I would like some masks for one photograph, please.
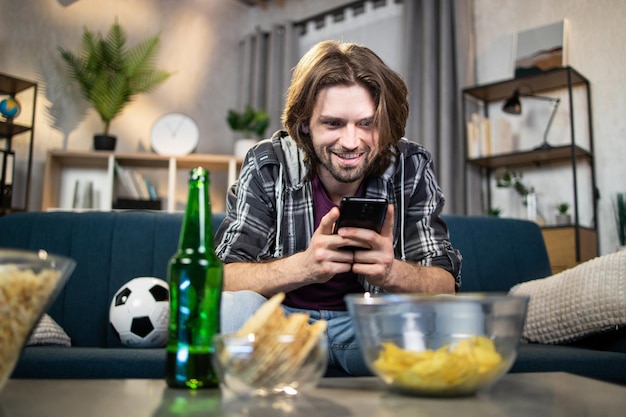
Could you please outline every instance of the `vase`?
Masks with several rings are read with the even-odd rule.
[[[571,224],[571,215],[566,213],[560,213],[556,215],[556,225],[561,226],[566,226]]]
[[[257,142],[257,140],[253,139],[238,139],[235,141],[234,152],[235,156],[240,157],[245,157],[247,153]]]
[[[93,138],[94,142],[93,143],[94,150],[112,151],[115,150],[117,137],[112,135],[96,134]]]

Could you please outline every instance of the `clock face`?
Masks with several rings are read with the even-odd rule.
[[[163,116],[156,121],[151,130],[151,145],[154,151],[162,155],[167,155],[180,156],[189,154],[196,149],[199,138],[199,130],[197,124],[188,116],[178,113],[171,113]]]

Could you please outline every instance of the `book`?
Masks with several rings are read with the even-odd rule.
[[[470,122],[467,122],[468,157],[472,158],[485,157],[493,155],[491,129],[491,123],[489,119],[476,113],[472,113]]]
[[[115,163],[115,170],[118,177],[120,181],[123,186],[124,190],[123,194],[136,199],[140,198],[139,192],[135,186],[133,181],[127,169],[122,168],[116,160]]]
[[[12,203],[13,182],[14,168],[14,152],[1,150],[0,153],[0,208],[10,208]]]
[[[148,200],[150,199],[150,195],[146,185],[146,181],[140,173],[135,170],[126,170],[128,171],[134,186],[137,191],[138,196],[139,199]]]
[[[150,196],[150,200],[158,200],[158,195],[156,189],[151,182],[147,179],[145,179],[145,183],[148,190],[149,196]]]
[[[124,189],[119,193],[123,196],[138,200],[150,200],[154,201],[159,199],[156,189],[149,180],[136,170],[128,168],[124,168],[115,161],[115,171]]]

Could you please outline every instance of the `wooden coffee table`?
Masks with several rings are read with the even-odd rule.
[[[293,400],[276,398],[245,400],[235,399],[217,389],[192,392],[167,388],[163,380],[10,380],[0,394],[0,417],[105,417],[118,416],[141,417],[183,416],[252,416],[256,417],[305,416],[339,417],[344,416],[395,416],[462,416],[467,417],[564,416],[624,416],[626,407],[626,387],[563,373],[507,374],[490,390],[473,397],[448,399],[421,398],[404,396],[389,392],[374,378],[326,378],[308,395]]]

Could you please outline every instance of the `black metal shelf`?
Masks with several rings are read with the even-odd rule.
[[[543,72],[493,83],[480,85],[464,89],[464,93],[484,102],[492,101],[503,100],[511,96],[511,93],[517,88],[524,85],[531,87],[534,93],[544,93],[549,91],[567,88],[571,86],[584,85],[589,85],[588,80],[574,69],[568,66],[554,69]]]
[[[33,82],[21,79],[15,77],[0,73],[0,94],[14,95],[18,93],[37,86],[37,84]]]
[[[27,93],[30,89],[32,92],[32,114],[29,126],[22,123],[14,123],[13,120],[5,119],[0,118],[0,138],[3,142],[4,148],[0,150],[0,158],[3,158],[0,171],[0,215],[18,211],[25,211],[28,209],[32,171],[32,166],[34,143],[34,127],[37,91],[37,83],[0,73],[0,96],[8,95],[14,97],[20,94]],[[16,180],[15,176],[11,174],[12,182],[10,185],[4,183],[9,179],[6,171],[8,154],[13,160],[11,165],[14,170],[15,160],[15,154],[12,149],[12,145],[14,137],[23,134],[29,134],[28,143],[28,154],[26,176],[24,180],[24,184],[19,184],[24,191],[24,196],[21,202],[16,202],[13,196]]]
[[[575,160],[592,160],[593,156],[590,152],[577,145],[559,145],[546,149],[532,150],[493,155],[492,156],[477,158],[468,158],[466,162],[481,167],[495,169],[502,167],[513,168],[519,168],[533,166],[540,166],[550,164],[559,164],[571,162],[573,152]]]
[[[470,170],[476,172],[482,184],[486,184],[486,199],[481,201],[483,213],[491,206],[491,178],[495,170],[502,168],[545,167],[549,165],[571,166],[572,177],[574,221],[573,225],[576,230],[576,260],[580,261],[580,242],[579,229],[584,228],[597,232],[597,193],[594,163],[592,117],[589,81],[572,67],[566,66],[497,82],[470,87],[462,90],[463,115],[469,120],[468,107],[477,105],[488,118],[488,103],[502,101],[510,97],[516,89],[526,88],[533,94],[566,89],[567,95],[566,103],[569,107],[571,142],[565,145],[552,146],[547,149],[540,148],[474,158],[470,158],[467,140],[467,127],[465,126],[462,148],[465,156],[465,189],[464,201],[466,214],[472,214],[469,205],[469,195],[480,195],[480,190],[476,191],[470,179]],[[591,227],[581,226],[579,217],[578,166],[581,162],[590,166],[591,184],[590,197],[593,201],[593,218]],[[576,140],[573,92],[573,87],[582,87],[586,93],[588,136],[588,147],[582,147]]]
[[[8,122],[4,121],[0,121],[0,138],[6,138],[14,136],[31,130],[30,126],[21,125]]]

